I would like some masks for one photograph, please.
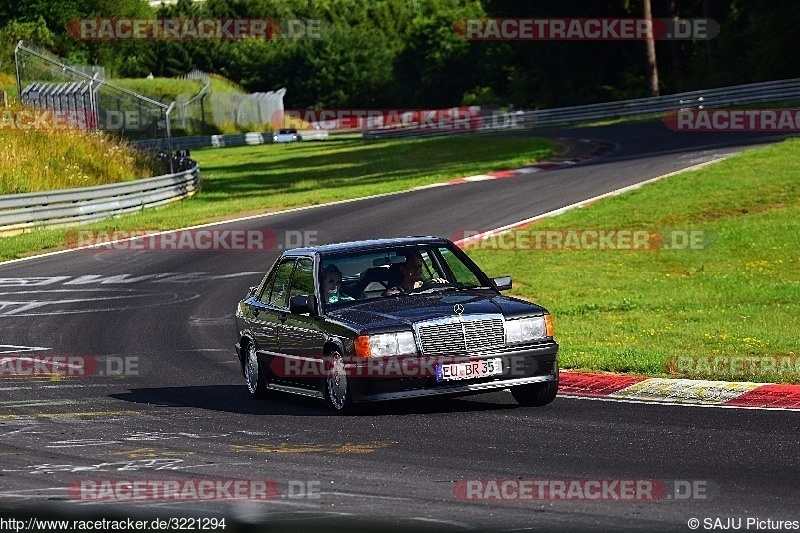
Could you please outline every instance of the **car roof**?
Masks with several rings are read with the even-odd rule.
[[[449,240],[442,238],[429,236],[415,237],[391,238],[355,241],[336,243],[311,247],[299,248],[285,251],[283,255],[325,255],[343,252],[366,251],[391,247],[396,246],[406,246],[418,244],[450,244]]]

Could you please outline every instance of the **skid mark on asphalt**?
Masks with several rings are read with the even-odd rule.
[[[107,446],[116,442],[112,440],[94,439],[73,439],[69,440],[55,441],[45,447],[50,448],[70,448],[92,446]]]
[[[181,451],[164,449],[150,448],[139,448],[139,449],[115,452],[111,452],[103,455],[116,456],[124,456],[132,459],[147,458],[170,457],[181,457],[195,455],[196,451]]]
[[[372,442],[361,443],[329,444],[301,443],[281,443],[277,445],[270,445],[262,444],[254,445],[250,444],[242,445],[230,445],[231,450],[238,453],[286,453],[290,454],[305,453],[355,454],[367,454],[388,447],[397,442],[387,441],[376,441]]]
[[[86,400],[80,400],[55,399],[51,400],[36,400],[14,401],[3,402],[4,406],[9,407],[29,407],[44,406],[67,405],[73,405],[81,403],[86,403]]]

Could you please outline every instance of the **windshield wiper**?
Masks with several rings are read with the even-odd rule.
[[[446,286],[442,287],[433,287],[424,291],[414,292],[414,294],[423,294],[435,292],[442,292],[457,291],[466,290],[485,289],[489,289],[492,287],[476,286]]]

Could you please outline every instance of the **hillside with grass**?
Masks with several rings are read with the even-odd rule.
[[[101,133],[89,133],[77,130],[45,130],[37,131],[13,129],[0,129],[0,142],[4,148],[0,155],[0,194],[13,194],[92,186],[126,181],[153,176],[163,173],[161,166],[153,157],[136,150],[108,135]]]

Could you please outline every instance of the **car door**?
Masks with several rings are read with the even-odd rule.
[[[258,298],[253,303],[251,324],[260,355],[269,357],[263,364],[271,364],[273,357],[279,354],[279,327],[288,310],[288,289],[292,271],[297,258],[286,258],[279,263]]]
[[[318,383],[314,370],[318,369],[322,371],[324,367],[320,364],[309,364],[305,361],[321,361],[322,351],[326,337],[324,327],[324,320],[309,313],[299,314],[292,314],[287,312],[279,329],[280,345],[280,350],[286,364],[301,371],[295,372],[292,380],[295,384],[316,388]],[[289,296],[315,295],[314,263],[311,258],[301,258],[297,262],[290,285]]]

